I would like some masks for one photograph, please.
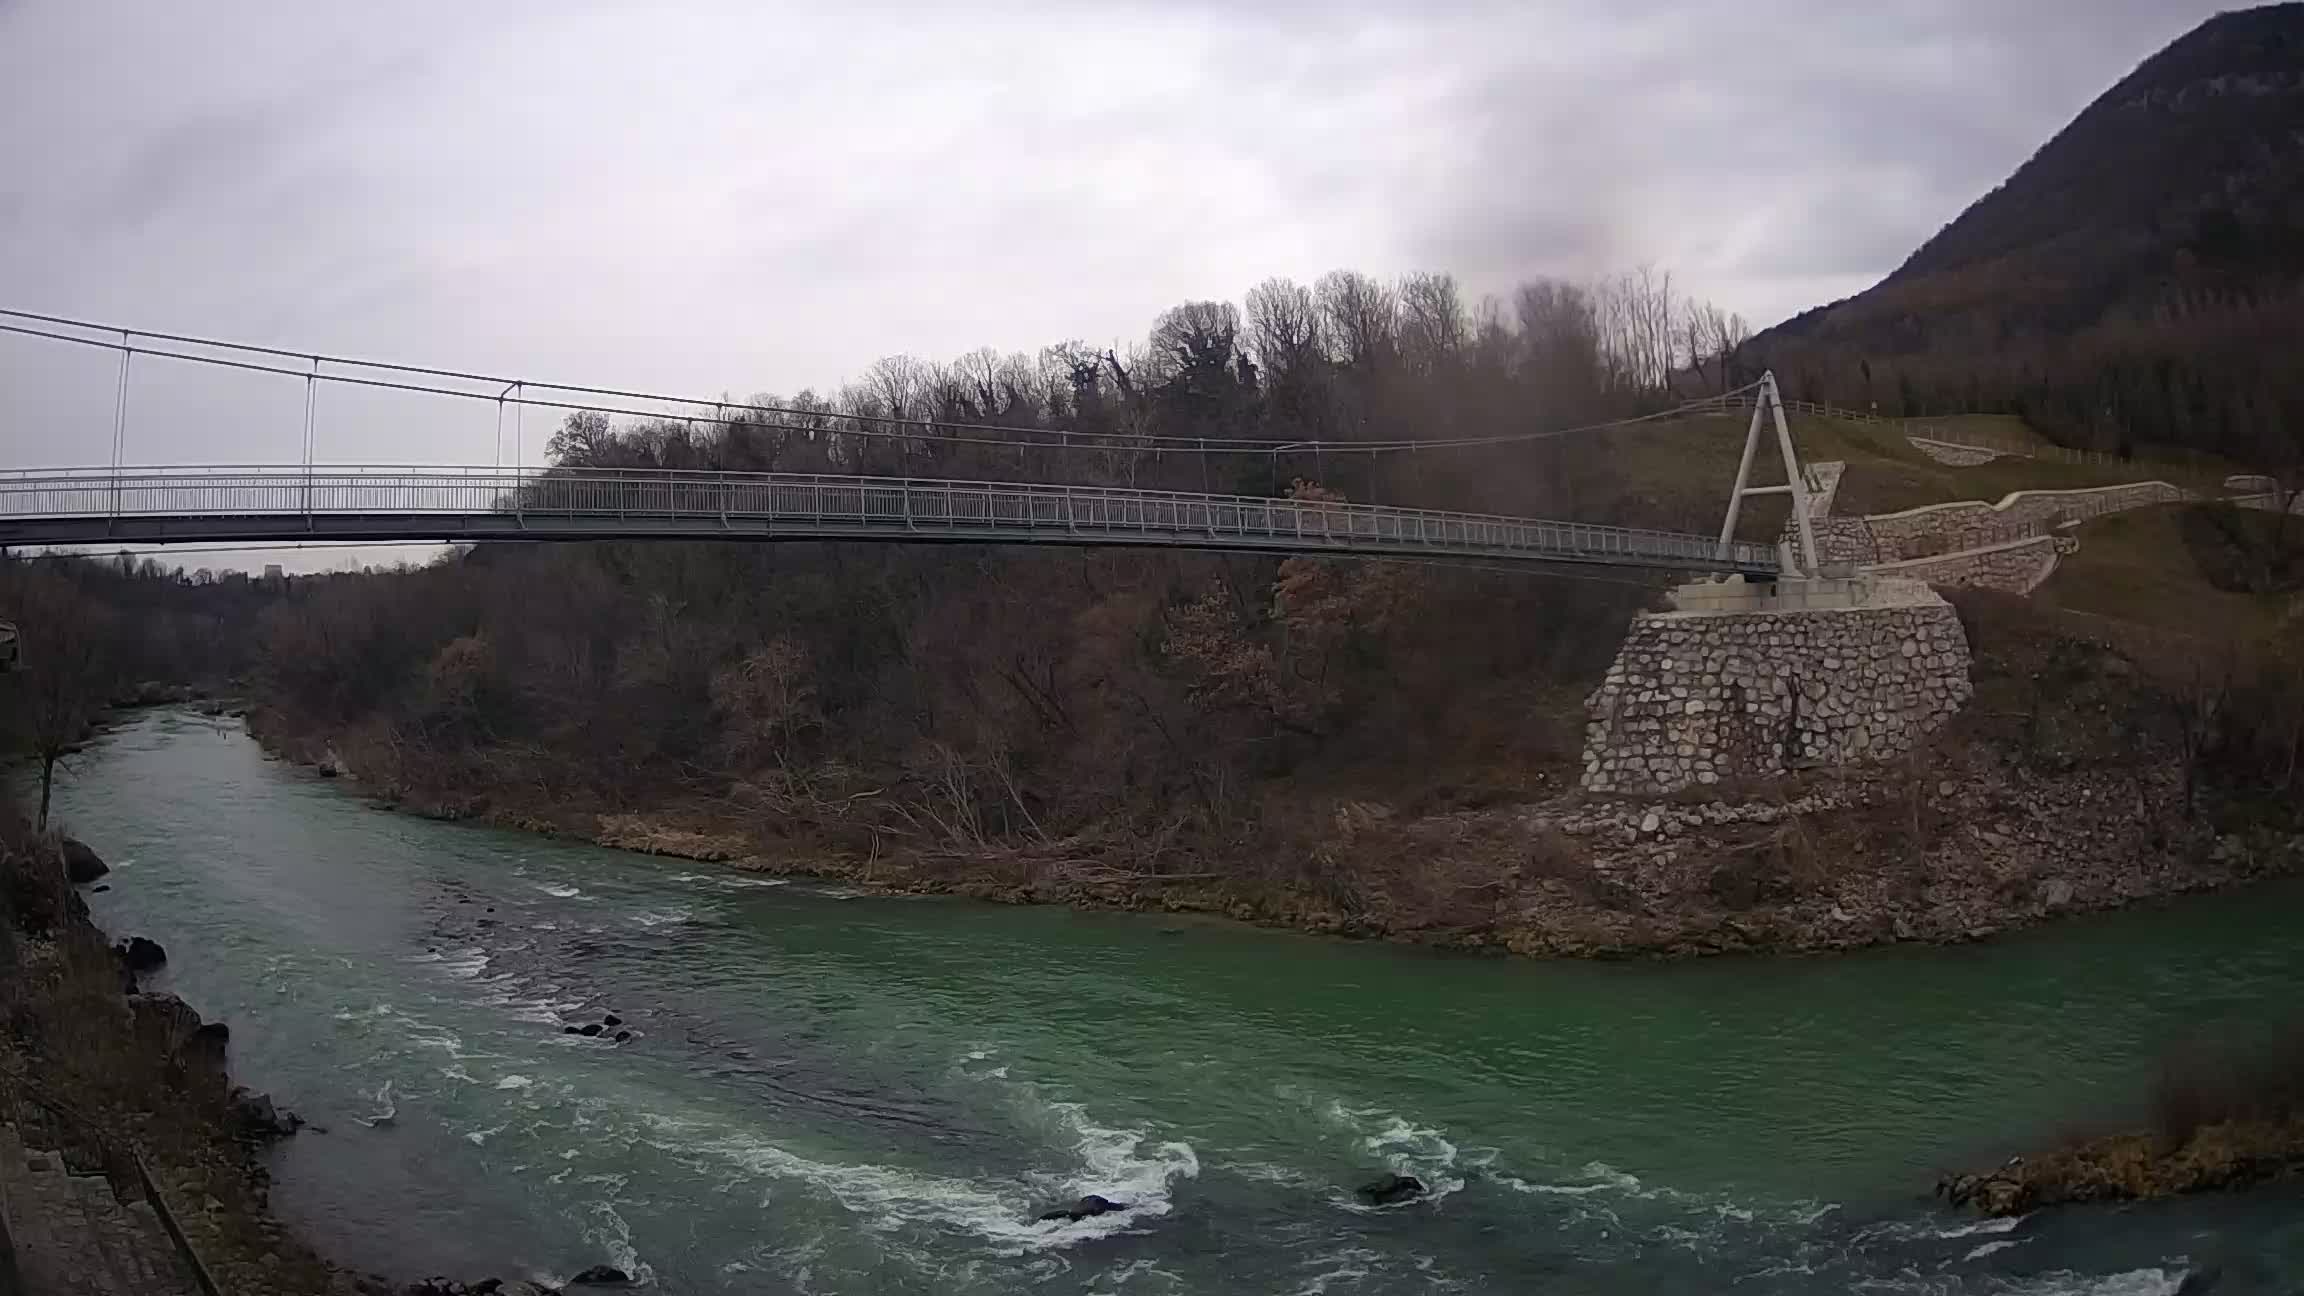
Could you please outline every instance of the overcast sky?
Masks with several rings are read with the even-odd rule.
[[[1582,276],[1648,261],[1760,325],[1873,283],[2136,63],[2222,6],[2205,0],[1424,0],[1170,0],[1166,3],[930,4],[231,3],[0,0],[0,306],[302,348],[621,386],[737,394],[833,387],[881,355],[1133,340],[1179,300],[1239,296],[1264,276],[1449,269],[1478,294],[1535,274]],[[281,383],[163,376],[139,371],[127,453],[132,461],[286,461],[299,456],[301,393]],[[105,462],[112,420],[110,358],[0,337],[0,465]],[[322,412],[319,456],[335,460],[490,461],[491,413],[420,414],[348,400]]]

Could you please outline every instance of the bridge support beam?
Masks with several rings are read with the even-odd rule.
[[[1776,777],[1800,769],[1847,766],[1900,755],[1945,723],[1972,696],[1969,647],[1954,608],[1918,582],[1860,579],[1747,583],[1739,579],[1685,586],[1674,593],[1675,610],[1636,616],[1614,665],[1589,699],[1583,787],[1593,793],[1630,796],[1659,795],[1735,780]]]
[[[1816,576],[1820,566],[1811,518],[1811,503],[1806,480],[1792,441],[1784,407],[1772,370],[1762,376],[1755,397],[1752,417],[1719,538],[1720,552],[1725,557],[1734,541],[1744,499],[1750,496],[1787,494],[1791,502],[1791,533],[1798,538],[1798,554],[1787,554],[1784,569]],[[1756,487],[1749,485],[1752,467],[1766,427],[1771,419],[1785,480],[1783,485]]]

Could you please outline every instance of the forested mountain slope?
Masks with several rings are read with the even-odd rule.
[[[2021,413],[2062,441],[2112,450],[2147,444],[2185,445],[2276,468],[2296,464],[2304,418],[2304,370],[2294,351],[2304,332],[2304,4],[2287,3],[2220,15],[2176,41],[2101,96],[2002,185],[1980,199],[1879,285],[1859,296],[1808,312],[1757,337],[1741,359],[1752,367],[1775,366],[1797,396],[1876,404],[1889,415],[1995,408]]]

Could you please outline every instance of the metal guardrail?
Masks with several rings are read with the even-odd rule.
[[[1904,431],[1909,438],[1953,447],[1990,452],[2002,456],[2089,466],[2156,467],[2194,473],[2202,470],[2190,465],[2159,464],[2100,451],[2080,450],[2062,446],[2020,441],[1908,418]]]
[[[0,544],[159,542],[182,540],[570,538],[858,538],[1090,544],[1150,544],[1238,550],[1456,556],[1769,574],[1780,568],[1774,545],[1737,541],[1724,549],[1714,537],[1571,522],[1349,503],[1060,485],[800,474],[628,469],[489,469],[448,466],[170,466],[112,469],[39,469],[0,473]]]
[[[1788,414],[1801,414],[1867,424],[1884,423],[1894,421],[1872,413],[1817,402],[1787,399],[1781,403]],[[1682,408],[1691,413],[1729,414],[1749,411],[1757,398],[1754,394],[1737,394],[1707,398],[1692,403]]]

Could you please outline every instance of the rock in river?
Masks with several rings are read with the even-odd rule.
[[[236,1087],[232,1094],[233,1111],[244,1132],[262,1138],[291,1136],[303,1125],[303,1121],[291,1113],[282,1112],[268,1095]]]
[[[166,952],[159,943],[137,935],[116,947],[116,952],[129,972],[138,975],[156,970],[166,963]]]
[[[1070,1207],[1059,1207],[1043,1213],[1037,1218],[1042,1221],[1059,1221],[1074,1222],[1126,1209],[1124,1204],[1114,1202],[1100,1195],[1090,1194],[1082,1197]]]
[[[611,1266],[597,1265],[580,1272],[571,1281],[571,1285],[595,1285],[612,1286],[629,1284],[631,1280],[624,1272]]]
[[[107,873],[109,868],[90,847],[74,838],[66,837],[59,843],[68,881],[75,886],[93,882]]]
[[[1372,1205],[1383,1206],[1412,1200],[1425,1194],[1426,1186],[1416,1177],[1394,1173],[1386,1175],[1362,1186],[1358,1191],[1361,1198]]]

